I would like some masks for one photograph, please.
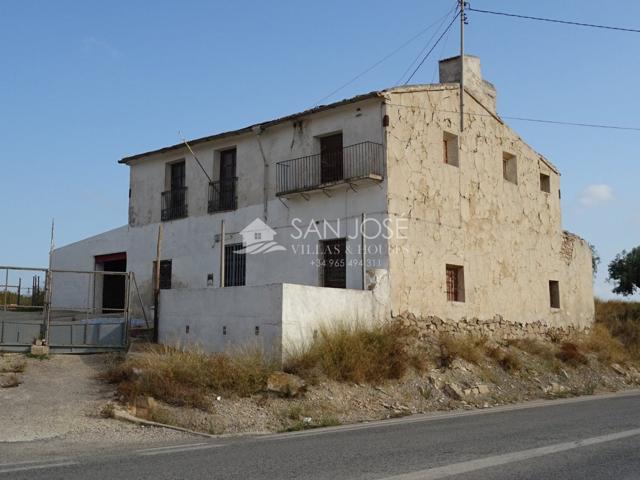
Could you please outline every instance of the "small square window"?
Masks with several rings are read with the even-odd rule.
[[[254,235],[254,239],[257,240],[261,240],[262,236],[261,238],[261,232],[255,232]]]
[[[454,166],[459,167],[458,142],[458,137],[455,135],[448,132],[443,132],[443,162],[450,165]]]
[[[461,302],[465,302],[464,273],[464,269],[462,266],[452,265],[446,265],[446,292],[448,301]]]
[[[542,173],[540,173],[540,190],[547,193],[550,193],[551,189],[550,184],[550,176],[546,174]]]
[[[503,151],[503,176],[504,180],[514,184],[518,184],[517,177],[517,156],[513,155]]]
[[[553,281],[549,281],[549,285],[550,305],[551,308],[560,309],[560,300],[559,281]]]

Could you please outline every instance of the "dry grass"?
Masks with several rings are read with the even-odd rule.
[[[408,344],[409,332],[398,323],[394,322],[368,328],[355,325],[339,324],[321,327],[315,339],[311,344],[296,351],[288,352],[288,359],[285,366],[285,371],[298,375],[312,382],[323,376],[333,380],[377,384],[386,380],[401,378],[411,366],[418,369],[424,367],[417,354],[411,352]]]
[[[563,362],[571,366],[576,367],[583,365],[588,364],[588,360],[586,356],[581,352],[579,347],[575,342],[566,341],[561,344],[560,349],[556,354],[556,357]]]
[[[101,377],[106,381],[118,384],[118,392],[131,402],[138,396],[147,395],[176,406],[188,406],[208,410],[210,406],[210,397],[214,394],[246,396],[264,390],[268,375],[276,369],[276,364],[266,356],[260,348],[245,348],[229,354],[207,354],[197,349],[186,349],[156,346],[139,354],[131,355],[122,361],[118,361]]]
[[[640,302],[606,301],[596,300],[595,306],[596,314],[596,324],[604,326],[611,334],[616,339],[621,343],[631,359],[636,360],[640,360]]]
[[[498,363],[502,369],[508,372],[513,373],[521,370],[523,366],[521,360],[515,352],[498,347],[490,348],[487,351],[488,356]]]
[[[603,324],[596,324],[587,335],[583,338],[580,346],[585,350],[593,352],[597,355],[599,361],[607,364],[616,363],[625,363],[629,360],[630,356],[620,341],[613,336],[607,327]]]
[[[453,361],[457,358],[461,358],[471,363],[480,364],[485,357],[487,339],[484,337],[470,335],[460,336],[453,336],[444,334],[439,336],[440,355],[439,359],[441,366],[446,367],[450,366]]]
[[[22,361],[14,361],[6,365],[0,367],[0,373],[23,373],[26,369],[26,362]]]

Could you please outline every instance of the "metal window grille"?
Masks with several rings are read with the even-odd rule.
[[[234,210],[237,208],[237,177],[233,177],[209,183],[208,212],[211,213],[223,211]]]
[[[161,221],[167,221],[186,217],[188,213],[187,194],[187,187],[176,187],[162,193],[162,200]]]
[[[225,273],[224,283],[225,287],[230,286],[244,286],[246,282],[246,255],[243,253],[236,253],[244,247],[241,243],[225,245],[225,263],[224,267]]]
[[[464,302],[464,286],[463,267],[452,265],[446,265],[446,288],[447,300],[449,301]]]
[[[160,260],[160,272],[159,285],[160,289],[171,289],[172,279],[172,260]],[[156,269],[155,267],[156,263],[154,260],[154,277],[155,275]]]

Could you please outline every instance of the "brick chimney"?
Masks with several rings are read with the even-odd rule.
[[[468,55],[464,55],[464,75],[465,89],[478,99],[485,107],[496,114],[496,100],[497,94],[494,86],[482,78],[481,65],[479,57]],[[440,83],[459,83],[461,74],[460,56],[439,60],[439,79]]]

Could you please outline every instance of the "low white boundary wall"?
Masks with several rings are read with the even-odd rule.
[[[275,355],[282,356],[288,349],[312,340],[314,332],[322,325],[340,322],[368,325],[383,321],[389,315],[388,288],[385,275],[384,282],[379,282],[374,290],[336,289],[290,284],[217,288],[161,290],[160,297],[159,341],[165,344],[196,345],[207,351],[214,352],[224,351],[230,348],[257,343]]]

